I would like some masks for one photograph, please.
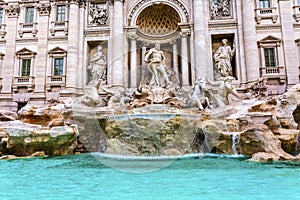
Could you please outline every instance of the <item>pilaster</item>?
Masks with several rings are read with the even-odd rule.
[[[280,15],[280,20],[282,24],[282,28],[283,50],[284,50],[287,80],[288,87],[292,87],[291,86],[299,83],[298,68],[298,64],[297,57],[295,53],[297,50],[295,42],[295,37],[293,25],[293,18],[291,14],[292,2],[292,1],[283,0],[279,0],[278,3]]]
[[[69,26],[68,43],[68,51],[67,60],[66,81],[66,88],[70,93],[71,91],[75,92],[75,88],[77,88],[77,77],[79,61],[78,59],[79,49],[79,0],[70,0],[69,5]]]
[[[15,38],[16,40],[17,34],[18,20],[20,9],[18,5],[16,4],[12,4],[5,7],[6,13],[7,13],[7,17],[6,21],[7,25],[6,29],[9,34],[6,35],[6,55],[7,55],[4,60],[3,66],[3,70],[2,73],[6,75],[2,77],[3,88],[2,86],[2,93],[6,93],[10,94],[12,91],[12,83],[14,75],[15,63],[16,43]]]
[[[189,86],[189,64],[188,47],[188,37],[190,36],[190,32],[189,25],[187,24],[180,24],[181,34],[180,32],[181,38],[181,57],[182,79],[182,86]]]
[[[208,27],[206,19],[208,14],[207,9],[208,11],[208,4],[207,6],[208,1],[198,0],[194,0],[194,10],[193,8],[194,16],[194,38],[195,38],[193,42],[195,43],[194,50],[195,65],[196,71],[196,77],[206,77],[208,74],[209,68],[208,63],[208,56],[211,55],[207,52],[208,40]]]
[[[130,41],[130,85],[132,88],[136,88],[137,86],[137,43],[136,38],[137,40],[136,32],[137,28],[133,28],[128,31],[128,37]]]
[[[255,10],[253,1],[247,1],[242,1],[242,13],[244,13],[242,17],[243,17],[242,23],[243,29],[244,46],[245,58],[246,70],[247,78],[247,82],[255,80],[260,76],[259,71],[259,55],[257,45],[256,28],[255,30],[256,24],[254,18],[254,10]]]
[[[112,32],[113,36],[112,40],[113,44],[113,48],[112,65],[112,85],[117,87],[124,86],[124,43],[123,22],[123,0],[114,0],[114,5],[113,28]]]
[[[37,35],[38,39],[38,53],[35,60],[36,61],[34,66],[35,68],[35,75],[34,73],[35,81],[35,88],[33,98],[41,100],[45,100],[46,96],[45,95],[45,87],[47,63],[47,54],[48,40],[49,16],[51,8],[50,4],[46,4],[42,3],[37,6],[38,13],[39,15],[38,20],[39,30]]]

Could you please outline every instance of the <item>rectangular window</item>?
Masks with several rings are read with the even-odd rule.
[[[63,5],[59,5],[57,6],[56,15],[56,21],[62,22],[65,21],[65,6]]]
[[[259,4],[260,8],[270,8],[270,0],[259,0]]]
[[[22,65],[21,72],[21,76],[30,76],[31,59],[22,59]]]
[[[298,6],[300,6],[300,0],[298,0],[297,3]]]
[[[4,23],[3,22],[3,8],[0,8],[0,24]]]
[[[56,76],[62,76],[63,74],[63,67],[64,59],[62,58],[54,58],[54,71],[53,75]]]
[[[25,18],[25,23],[32,23],[34,19],[34,7],[26,7]]]
[[[264,50],[265,62],[265,66],[268,67],[272,67],[277,66],[276,58],[275,49],[276,48],[265,48]]]

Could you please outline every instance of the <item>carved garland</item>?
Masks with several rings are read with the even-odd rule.
[[[148,2],[156,2],[152,0],[143,0],[141,1],[135,6],[134,7],[130,13],[129,17],[128,18],[128,25],[130,26],[133,16],[137,11],[139,11],[142,6],[143,5],[147,3]],[[187,10],[183,4],[178,0],[165,0],[168,2],[172,2],[170,3],[175,4],[179,6],[183,11],[187,21],[189,21],[189,15]]]

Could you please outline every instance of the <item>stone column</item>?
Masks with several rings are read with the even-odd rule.
[[[87,71],[86,67],[86,63],[83,57],[84,53],[85,45],[84,38],[84,33],[85,32],[81,31],[79,33],[79,44],[78,67],[78,71],[77,76],[78,78],[77,87],[82,90],[86,83],[85,80],[86,75]],[[83,1],[80,3],[79,10],[80,10],[79,19],[80,23],[79,24],[79,30],[84,30],[85,23],[86,3],[87,2]]]
[[[173,47],[173,69],[175,72],[178,79],[179,77],[179,68],[178,64],[179,66],[178,57],[178,50],[177,41],[175,40],[174,39],[171,43]]]
[[[36,58],[34,68],[35,66],[35,86],[34,95],[30,98],[32,99],[33,98],[38,101],[45,100],[46,96],[45,91],[45,80],[47,79],[46,75],[47,75],[46,71],[47,67],[47,59],[48,39],[49,16],[51,8],[50,4],[45,3],[40,3],[37,7],[37,9],[39,14],[38,21],[39,30],[37,35],[38,39],[38,52]],[[51,64],[53,63],[50,63],[50,69],[52,70],[53,66]]]
[[[76,93],[75,89],[77,88],[77,82],[78,66],[79,42],[79,0],[70,0],[69,11],[69,24],[68,45],[67,65],[66,72],[66,90],[70,93]]]
[[[207,53],[208,39],[208,26],[207,15],[209,15],[207,10],[208,6],[208,1],[202,0],[194,0],[194,10],[193,8],[194,14],[194,40],[195,44],[194,49],[195,49],[194,53],[195,61],[196,73],[196,77],[200,77],[200,76],[204,77],[208,76],[208,71],[210,71],[208,68],[213,66],[208,61],[208,56],[212,53],[208,52]]]
[[[113,37],[112,39],[113,45],[112,66],[112,85],[117,87],[124,86],[124,45],[123,24],[123,0],[114,0],[114,8],[113,25],[113,29],[112,31]]]
[[[1,98],[3,98],[4,94],[9,96],[6,97],[12,98],[11,97],[12,87],[14,75],[15,63],[16,44],[15,40],[17,36],[18,18],[20,10],[19,6],[17,5],[9,5],[5,8],[7,16],[7,22],[6,20],[7,25],[6,29],[7,33],[6,38],[6,50],[5,54],[6,54],[3,64],[3,69],[2,74],[5,76],[2,76],[2,93]]]
[[[182,81],[182,85],[183,87],[191,85],[189,83],[189,66],[188,41],[188,36],[190,35],[190,31],[189,26],[188,24],[182,24],[184,25],[180,25],[181,31],[181,65]]]
[[[257,44],[256,29],[255,30],[256,24],[256,23],[254,19],[255,9],[253,1],[248,0],[244,0],[243,2],[242,0],[242,13],[244,13],[242,23],[243,29],[244,46],[245,58],[246,70],[247,78],[247,82],[255,80],[260,76],[259,71],[260,66],[259,65],[259,56]]]
[[[278,0],[279,12],[280,19],[282,27],[281,31],[282,31],[283,46],[285,58],[287,81],[287,86],[290,87],[298,83],[299,83],[299,77],[298,73],[299,73],[297,56],[296,56],[295,52],[297,52],[297,50],[295,42],[295,37],[293,25],[294,20],[291,14],[292,5],[292,1],[282,0]]]
[[[192,82],[194,82],[195,81],[197,77],[196,78],[196,73],[195,58],[195,51],[194,53],[195,49],[193,48],[195,48],[194,44],[195,40],[194,37],[194,33],[193,33],[194,31],[192,26],[191,28],[190,43],[190,56],[191,70]]]
[[[130,70],[131,80],[130,85],[132,88],[136,88],[137,86],[137,54],[136,50],[137,52],[137,47],[136,38],[131,38],[131,48],[130,53],[131,51],[130,66]]]

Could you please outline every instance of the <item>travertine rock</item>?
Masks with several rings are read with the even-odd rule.
[[[17,119],[18,117],[17,113],[9,111],[4,110],[0,110],[0,121],[13,121]]]
[[[7,136],[5,139],[6,143],[6,147],[2,147],[3,153],[8,154],[12,154],[18,156],[28,156],[33,154],[39,151],[44,151],[46,155],[57,155],[72,154],[77,145],[77,136],[78,136],[76,127],[69,127],[65,126],[49,128],[44,128],[40,125],[36,125],[24,123],[20,121],[14,121],[12,122],[1,122],[0,127]],[[3,141],[3,138],[0,140]]]
[[[252,158],[247,161],[263,162],[277,161],[280,160],[280,156],[276,155],[278,154],[273,153],[259,152],[260,153],[255,153],[252,157]]]

